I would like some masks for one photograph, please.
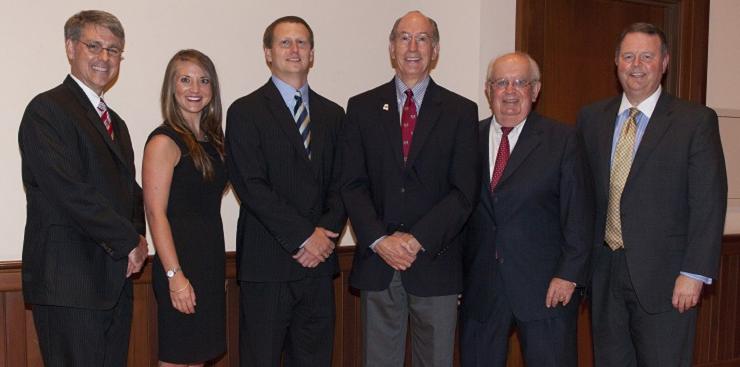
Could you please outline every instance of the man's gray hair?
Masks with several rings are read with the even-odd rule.
[[[107,12],[98,10],[84,10],[75,14],[67,20],[64,26],[64,34],[65,40],[70,40],[79,41],[83,28],[88,24],[100,26],[108,29],[113,35],[121,40],[123,45],[125,42],[125,35],[123,27],[119,20],[113,15]]]

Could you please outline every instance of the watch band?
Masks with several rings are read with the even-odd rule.
[[[173,268],[166,271],[166,277],[169,279],[173,278],[179,270],[180,272],[181,270],[180,266]]]

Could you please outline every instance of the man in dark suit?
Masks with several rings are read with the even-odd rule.
[[[342,195],[357,241],[350,283],[361,291],[364,359],[364,366],[403,366],[407,323],[411,319],[413,361],[415,366],[451,366],[457,313],[457,295],[462,289],[460,232],[475,203],[479,184],[476,175],[477,108],[474,103],[437,85],[428,75],[439,53],[439,33],[435,21],[414,10],[396,21],[390,35],[389,53],[397,75],[388,83],[349,99],[348,120],[342,149],[344,162]]]
[[[231,182],[241,202],[237,233],[237,265],[240,288],[240,357],[242,366],[278,366],[284,353],[284,364],[292,366],[330,366],[333,345],[334,315],[333,276],[339,271],[334,242],[343,228],[346,218],[339,191],[338,181],[340,159],[336,148],[344,113],[342,108],[308,88],[307,77],[313,62],[313,32],[307,23],[299,17],[287,16],[276,20],[265,29],[263,41],[265,57],[273,76],[266,84],[252,93],[235,101],[228,110],[226,136],[227,160]]]
[[[588,185],[574,130],[537,114],[532,108],[541,88],[539,67],[529,55],[522,53],[510,53],[493,60],[489,65],[485,90],[493,116],[480,122],[479,151],[481,166],[481,199],[468,224],[464,250],[464,289],[461,316],[461,360],[463,366],[505,366],[510,330],[515,324],[518,330],[527,366],[577,366],[576,325],[580,296],[575,287],[584,285],[590,248],[591,219]]]
[[[660,84],[669,62],[668,49],[663,31],[651,24],[636,23],[627,27],[620,36],[615,57],[618,76],[624,95],[584,107],[578,116],[578,132],[585,145],[594,186],[596,211],[592,277],[592,326],[596,364],[600,366],[691,366],[697,310],[693,307],[698,303],[703,284],[710,284],[717,274],[726,207],[727,189],[726,174],[716,115],[710,108],[679,100],[663,91]]]
[[[128,130],[123,120],[105,105],[101,97],[117,78],[125,40],[123,28],[115,15],[100,11],[83,11],[71,17],[65,24],[65,49],[72,70],[62,84],[35,97],[26,108],[19,130],[19,143],[22,160],[22,176],[27,199],[27,216],[23,252],[23,291],[25,300],[31,306],[45,366],[125,366],[132,313],[132,286],[129,277],[140,270],[147,255],[141,189],[136,182],[132,147]]]

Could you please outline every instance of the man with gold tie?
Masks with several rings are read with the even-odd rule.
[[[665,34],[658,27],[645,23],[636,23],[627,27],[620,36],[615,56],[618,77],[624,94],[583,108],[578,117],[578,131],[586,150],[594,187],[596,214],[592,269],[592,324],[595,361],[597,366],[691,366],[698,301],[704,284],[711,284],[717,275],[727,196],[726,174],[716,112],[706,107],[679,100],[662,90],[661,81],[670,60]]]

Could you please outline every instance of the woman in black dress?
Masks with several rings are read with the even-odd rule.
[[[161,93],[161,105],[164,123],[152,132],[145,146],[142,175],[146,213],[156,253],[152,270],[152,282],[158,305],[159,360],[161,366],[202,366],[204,362],[216,358],[225,352],[225,259],[223,230],[220,212],[221,201],[227,180],[224,166],[222,112],[218,80],[213,63],[207,56],[196,50],[183,50],[174,55],[167,67]]]

